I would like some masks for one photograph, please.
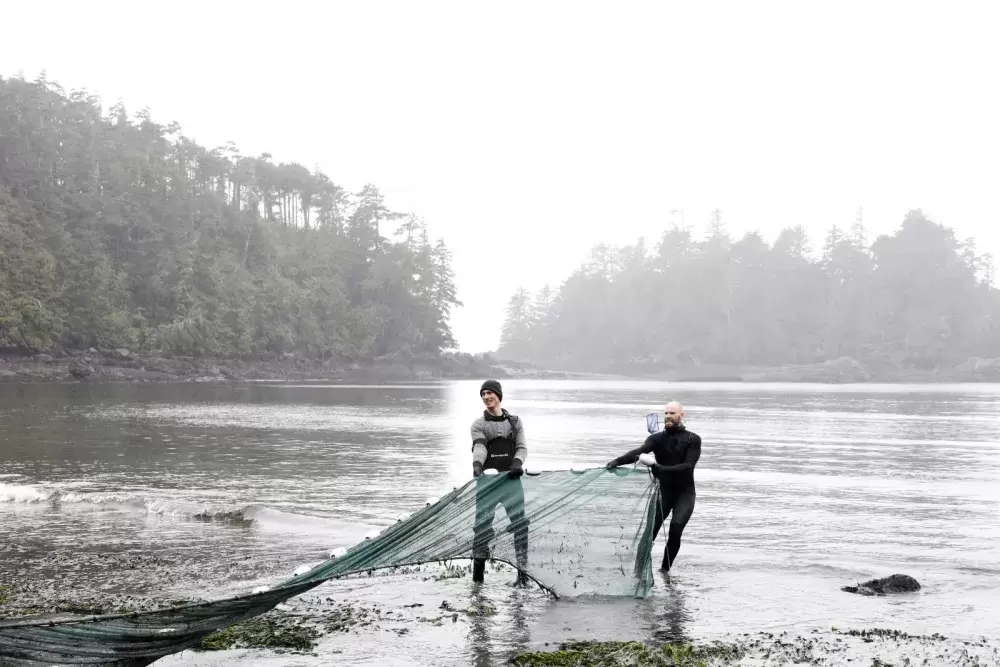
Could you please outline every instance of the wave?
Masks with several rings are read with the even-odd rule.
[[[0,503],[37,503],[49,501],[52,496],[52,492],[34,485],[13,484],[4,482],[0,482]]]
[[[228,523],[242,525],[249,525],[262,521],[266,523],[290,525],[312,524],[325,522],[320,518],[294,514],[255,505],[233,506],[202,504],[129,493],[93,492],[66,489],[55,485],[0,482],[0,504],[76,506],[98,506],[138,511],[157,516],[198,521]]]

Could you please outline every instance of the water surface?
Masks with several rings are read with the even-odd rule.
[[[689,427],[703,436],[703,454],[696,471],[698,500],[672,580],[659,582],[652,600],[550,601],[540,592],[511,591],[497,575],[484,591],[500,613],[430,634],[392,635],[392,642],[362,642],[368,654],[346,638],[324,640],[320,647],[343,664],[500,664],[509,651],[566,638],[711,637],[732,632],[878,626],[961,637],[1000,635],[1000,385],[755,385],[506,380],[504,406],[522,416],[529,444],[528,470],[595,467],[643,441],[645,415],[673,397],[685,402]],[[476,382],[377,386],[319,385],[0,385],[0,580],[48,578],[67,588],[220,597],[284,579],[300,564],[325,558],[334,547],[350,545],[467,480],[471,473],[469,425],[481,409]],[[371,599],[399,607],[417,600],[430,610],[446,599],[471,605],[469,580],[383,579],[325,583],[315,594],[340,599]],[[913,574],[925,587],[915,596],[863,599],[838,591],[840,585],[895,572]],[[274,657],[275,664],[327,664],[321,657]],[[264,651],[246,656],[263,665]]]

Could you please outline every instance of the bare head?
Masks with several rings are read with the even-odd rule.
[[[666,428],[679,425],[682,421],[684,416],[683,406],[678,401],[669,401],[664,408],[664,424]]]

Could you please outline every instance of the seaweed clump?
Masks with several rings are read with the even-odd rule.
[[[570,642],[561,644],[557,650],[517,654],[511,664],[522,667],[709,667],[728,664],[742,657],[744,651],[734,644],[716,644],[705,646],[697,646],[684,642],[673,642],[657,647],[634,641],[630,642]]]
[[[298,651],[308,651],[312,650],[321,634],[317,629],[300,619],[265,614],[261,616],[230,626],[207,636],[194,648],[198,650],[211,651],[245,648],[287,649]]]

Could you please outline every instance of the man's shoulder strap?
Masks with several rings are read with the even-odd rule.
[[[508,419],[511,425],[512,433],[513,435],[520,429],[521,425],[519,417],[517,415],[509,414],[508,412]]]

